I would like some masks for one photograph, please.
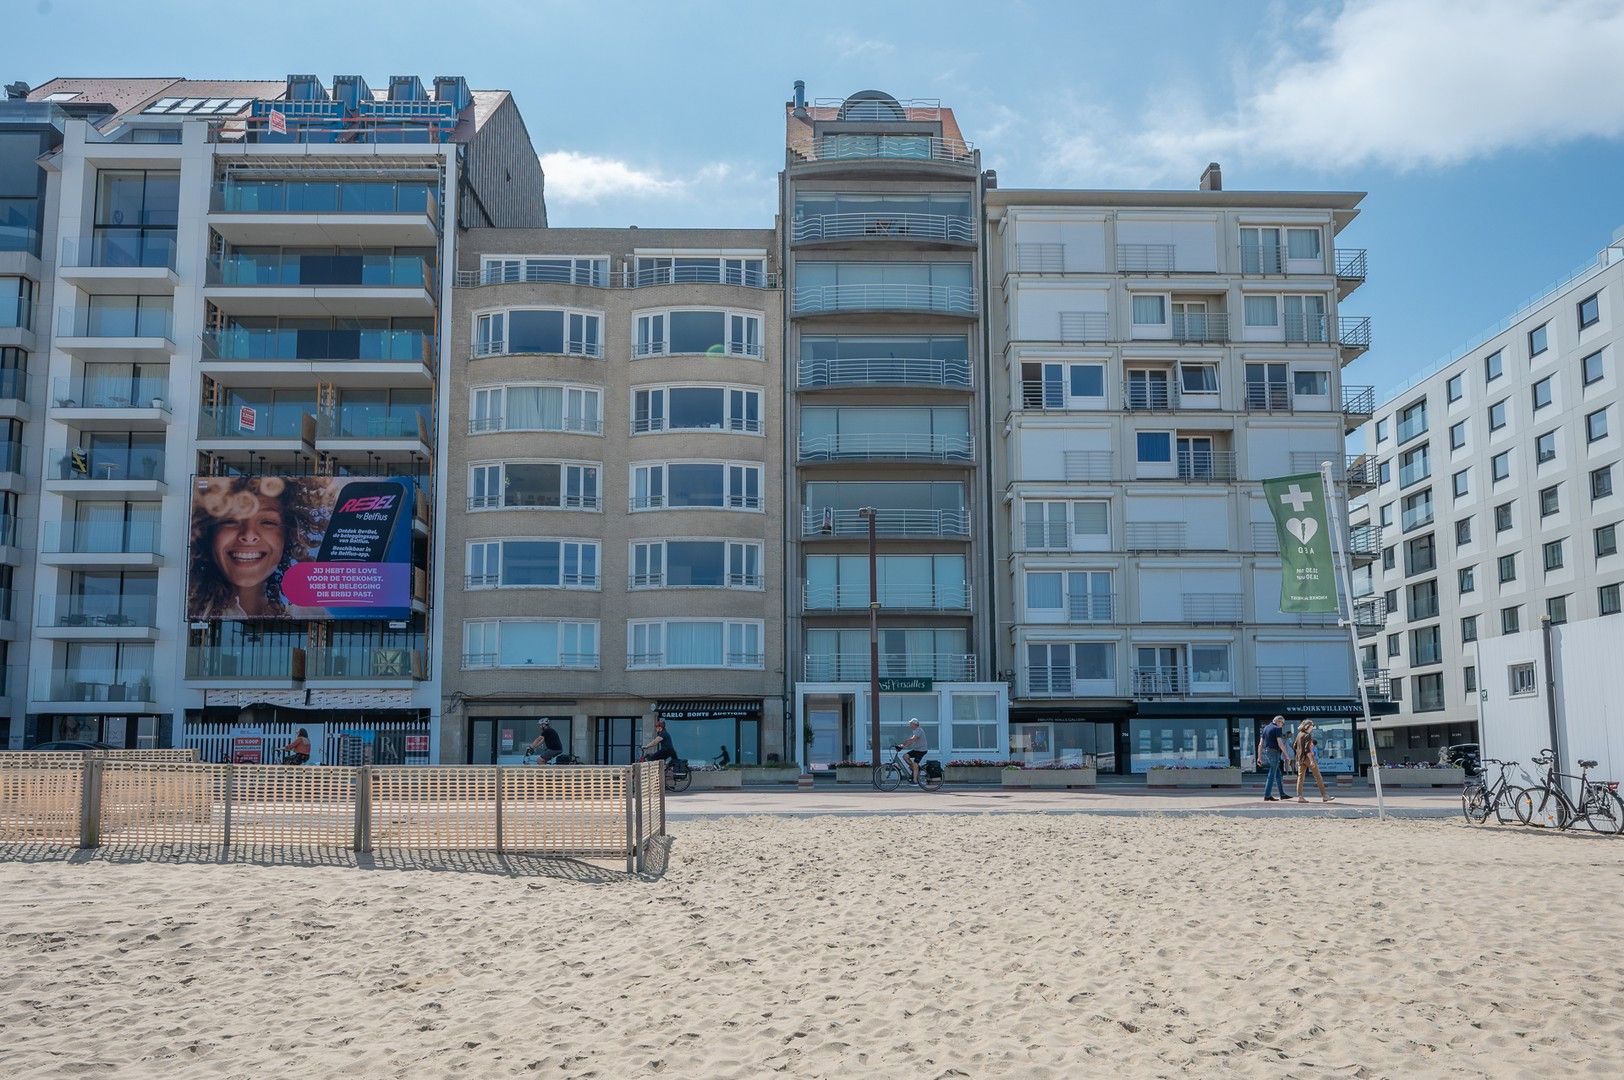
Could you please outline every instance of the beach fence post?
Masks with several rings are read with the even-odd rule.
[[[495,766],[494,789],[495,831],[495,850],[499,855],[504,851],[503,790],[504,775],[502,766],[499,764]]]
[[[628,767],[623,775],[626,822],[626,870],[628,874],[636,873],[636,828],[634,798],[634,792],[639,778],[637,774],[638,764],[634,763]]]
[[[101,784],[102,762],[87,752],[82,759],[80,821],[80,849],[98,848],[100,842],[101,810]]]
[[[644,862],[645,827],[644,806],[644,788],[646,765],[640,767],[634,766],[641,769],[634,777],[634,786],[636,794],[636,867],[639,873],[643,870]]]
[[[369,852],[371,847],[371,769],[367,766],[359,766],[355,774],[355,784],[354,837],[353,844],[355,852]]]
[[[223,766],[224,770],[224,799],[223,822],[223,847],[229,849],[231,845],[231,841],[233,806],[235,791],[235,779],[234,766],[228,763]]]

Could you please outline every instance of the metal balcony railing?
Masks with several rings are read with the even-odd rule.
[[[1379,554],[1381,543],[1381,526],[1372,524],[1353,527],[1349,533],[1346,551],[1355,558],[1374,558]]]
[[[209,286],[233,287],[404,288],[426,289],[432,285],[432,268],[426,260],[417,256],[400,256],[364,253],[327,255],[298,255],[278,253],[253,254],[238,252],[209,260],[206,281]]]
[[[674,426],[668,418],[657,416],[633,416],[632,433],[690,432],[729,433],[743,433],[758,434],[763,430],[761,419],[753,417],[729,416],[714,424],[687,426]]]
[[[1179,407],[1179,390],[1170,378],[1165,381],[1153,381],[1149,380],[1135,381],[1124,380],[1122,387],[1124,408],[1129,411],[1169,411]]]
[[[1225,313],[1174,313],[1171,317],[1171,339],[1183,343],[1227,342],[1229,338],[1229,316]]]
[[[917,433],[880,434],[863,433],[840,435],[801,435],[799,441],[799,461],[806,462],[864,461],[898,461],[940,463],[968,462],[973,460],[973,438],[969,435],[940,435]]]
[[[165,307],[143,307],[135,309],[96,307],[92,308],[63,308],[58,311],[56,335],[63,338],[151,338],[172,343],[172,309]]]
[[[539,659],[531,658],[511,658],[504,662],[498,653],[462,653],[461,666],[462,670],[473,670],[505,668],[596,670],[599,666],[599,656],[598,652],[582,653],[561,653]]]
[[[1280,244],[1242,243],[1240,247],[1242,273],[1249,275],[1279,275],[1285,272],[1287,254],[1286,245]]]
[[[885,678],[927,678],[943,681],[973,681],[976,676],[976,656],[966,653],[882,653],[880,657],[880,677]],[[804,678],[808,681],[834,682],[861,681],[870,679],[869,653],[809,653],[803,655]]]
[[[1131,672],[1131,686],[1133,694],[1138,697],[1181,696],[1190,693],[1188,673],[1182,666],[1156,666],[1134,667]]]
[[[1309,690],[1308,669],[1303,666],[1260,666],[1255,669],[1254,677],[1257,694],[1266,697],[1302,697],[1307,695]]]
[[[713,581],[672,582],[668,573],[628,574],[628,590],[716,589],[758,590],[763,587],[764,577],[759,573],[728,573]]]
[[[1026,242],[1016,243],[1012,271],[1019,272],[1048,273],[1053,272],[1064,272],[1074,268],[1070,265],[1067,246],[1062,243],[1046,243]]]
[[[901,386],[952,389],[968,389],[972,386],[970,366],[968,360],[942,360],[923,358],[883,358],[801,359],[797,365],[798,386],[803,389],[858,386]]]
[[[545,432],[568,433],[601,434],[603,429],[602,420],[598,417],[574,416],[567,415],[559,418],[554,426],[536,426],[514,427],[506,426],[504,417],[500,415],[470,417],[469,434],[479,434],[505,432]]]
[[[511,349],[508,342],[502,339],[476,341],[471,351],[471,359],[510,355],[572,355],[598,358],[602,357],[602,343],[594,340],[574,339],[560,342],[557,350],[532,348],[516,341]],[[667,354],[664,341],[637,345],[636,356]],[[740,345],[736,354],[760,356],[760,345],[753,346],[753,352]]]
[[[975,161],[974,147],[962,140],[911,134],[881,135],[859,134],[834,134],[817,137],[807,149],[792,149],[792,154],[810,161],[828,161],[873,159],[903,161],[920,161],[973,166]]]
[[[1024,522],[1025,549],[1034,550],[1070,550],[1070,525],[1067,521],[1037,520]]]
[[[760,510],[763,505],[761,497],[753,495],[730,494],[716,502],[699,503],[695,502],[672,503],[666,495],[633,495],[628,499],[629,511],[704,509],[743,510],[747,511]]]
[[[1241,593],[1183,593],[1182,598],[1182,618],[1189,623],[1239,623],[1243,621],[1244,598]]]
[[[636,359],[653,356],[686,355],[713,356],[717,355],[759,357],[763,356],[763,346],[758,342],[735,339],[713,343],[703,348],[674,348],[668,339],[660,338],[648,340],[639,340],[634,344],[633,355]],[[575,351],[573,341],[570,351]]]
[[[53,380],[53,408],[74,409],[154,409],[169,412],[167,374],[156,376],[131,376],[84,376],[72,378],[59,377]]]
[[[968,512],[963,510],[887,509],[877,509],[875,524],[876,536],[887,538],[919,538],[923,539],[965,537],[969,535]],[[803,507],[803,537],[823,536],[843,538],[866,537],[869,520],[854,509]]]
[[[556,586],[539,586],[526,582],[503,583],[501,573],[466,574],[464,578],[464,588],[471,591],[476,590],[497,589],[506,586],[512,588],[556,587],[568,589],[576,588],[585,589],[595,589],[599,587],[600,577],[596,572],[579,572],[575,573],[561,572]]]
[[[1288,313],[1282,315],[1282,327],[1285,341],[1289,343],[1327,343],[1330,339],[1330,322],[1328,316],[1321,314],[1296,314]]]
[[[843,121],[878,122],[915,121],[936,121],[941,119],[940,99],[932,98],[817,98],[811,104],[820,114],[817,119],[837,119]]]
[[[121,268],[176,269],[176,242],[174,228],[136,227],[98,228],[93,236],[64,238],[62,244],[62,266],[69,268]]]
[[[1353,620],[1358,635],[1362,637],[1372,636],[1380,631],[1385,624],[1389,612],[1386,600],[1381,596],[1372,595],[1366,598],[1355,601],[1352,608]]]
[[[1230,450],[1178,450],[1177,455],[1178,476],[1180,480],[1192,482],[1231,482],[1237,478],[1237,452]]]
[[[1279,549],[1277,527],[1271,522],[1254,522],[1250,523],[1252,550],[1258,553],[1277,553]]]
[[[1370,347],[1372,338],[1371,321],[1370,316],[1339,316],[1338,343],[1343,349],[1362,353]]]
[[[612,273],[609,280],[613,288],[640,288],[676,284],[714,284],[763,289],[778,288],[777,275],[753,266],[728,265],[725,259],[718,259],[714,264],[626,267]]]
[[[253,647],[204,645],[188,647],[186,651],[186,677],[193,679],[303,679],[305,672],[305,652],[303,648],[290,647]]]
[[[207,360],[234,361],[273,361],[420,362],[433,366],[437,345],[433,335],[420,330],[319,330],[260,328],[230,328],[203,332],[201,336],[203,357]]]
[[[1368,268],[1367,249],[1345,249],[1337,248],[1334,254],[1334,263],[1335,275],[1339,280],[1363,282],[1366,278]]]
[[[1390,668],[1363,667],[1360,672],[1360,678],[1365,688],[1367,696],[1374,700],[1387,701],[1391,699],[1391,681]]]
[[[707,659],[691,659],[685,658],[681,661],[672,661],[667,652],[634,652],[628,654],[627,669],[708,668],[761,668],[765,656],[759,652],[738,652],[730,651],[722,654],[720,663]]]
[[[607,287],[611,284],[607,271],[593,265],[562,258],[555,262],[492,263],[476,270],[456,270],[454,277],[455,286],[461,288],[520,283],[533,284],[563,284],[593,287]]]
[[[1184,550],[1187,546],[1187,525],[1183,522],[1127,522],[1124,530],[1127,550]]]
[[[1029,410],[1061,410],[1065,408],[1065,388],[1060,384],[1038,380],[1022,380],[1021,385],[1020,409]]]
[[[1366,385],[1346,385],[1342,386],[1341,409],[1346,416],[1367,418],[1374,414],[1375,402],[1374,387]]]
[[[887,311],[920,312],[974,317],[978,310],[975,292],[970,286],[914,284],[861,283],[857,284],[798,287],[794,293],[794,313],[799,315],[841,312],[874,312]]]
[[[347,680],[422,680],[426,673],[425,655],[421,650],[398,646],[356,645],[329,646],[308,649],[306,677],[312,679]]]
[[[82,594],[42,594],[39,598],[36,625],[40,627],[69,628],[156,628],[158,610],[156,597],[141,595],[90,595]]]
[[[1024,671],[1024,687],[1021,693],[1022,697],[1066,697],[1077,696],[1085,692],[1091,696],[1118,697],[1118,689],[1114,678],[1106,680],[1078,680],[1069,667],[1040,665],[1029,665]]]
[[[554,509],[595,511],[601,509],[601,498],[596,495],[563,495],[548,501],[538,494],[515,491],[502,494],[479,495],[469,496],[468,510],[525,509]]]
[[[1069,481],[1111,481],[1114,477],[1114,451],[1062,451],[1062,479]]]
[[[158,522],[124,521],[46,521],[44,529],[42,551],[55,554],[151,554],[160,552]]]
[[[1175,245],[1169,244],[1117,244],[1116,249],[1116,268],[1118,272],[1168,273],[1176,270]]]
[[[1063,343],[1102,343],[1110,340],[1109,316],[1103,312],[1089,312],[1063,311],[1058,313],[1058,340]]]
[[[1071,624],[1085,624],[1110,623],[1114,621],[1119,610],[1116,593],[1076,593],[1067,595],[1065,609],[1066,621]]]
[[[968,582],[910,585],[882,584],[876,592],[881,610],[934,611],[969,611],[971,606]],[[870,602],[867,582],[858,584],[823,585],[805,584],[803,588],[803,609],[807,611],[830,610],[867,610]]]
[[[1366,455],[1309,451],[1290,451],[1289,460],[1292,473],[1317,472],[1325,461],[1330,460],[1332,481],[1336,483],[1347,483],[1355,487],[1373,483],[1376,474],[1374,461]]]
[[[912,241],[971,244],[975,243],[975,225],[972,219],[964,216],[911,213],[835,213],[798,219],[792,224],[792,241],[807,242],[856,239]]]

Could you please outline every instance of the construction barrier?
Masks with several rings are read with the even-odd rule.
[[[665,832],[664,774],[656,765],[513,767],[326,767],[198,763],[184,750],[178,760],[155,760],[99,754],[0,754],[0,843],[74,844],[86,848],[105,846],[252,846],[263,849],[348,847],[356,851],[453,850],[625,859],[628,872],[641,870],[651,843]]]

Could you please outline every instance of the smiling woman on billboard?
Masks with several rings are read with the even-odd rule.
[[[191,618],[251,619],[299,617],[282,593],[282,576],[293,563],[309,557],[310,537],[321,537],[321,509],[306,486],[277,476],[224,478],[201,483],[193,499],[191,533],[191,567],[188,612]]]

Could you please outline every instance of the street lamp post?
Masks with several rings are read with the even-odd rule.
[[[877,509],[871,506],[860,509],[858,514],[867,520],[868,531],[870,692],[870,730],[871,754],[874,782],[878,786],[881,765],[880,746],[880,690],[878,628],[879,603],[877,589]]]

